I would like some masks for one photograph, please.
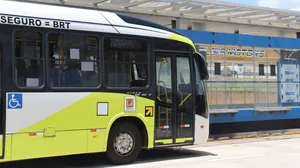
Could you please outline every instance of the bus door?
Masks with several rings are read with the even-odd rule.
[[[4,107],[5,101],[5,97],[4,93],[2,89],[2,85],[3,69],[3,49],[2,51],[3,47],[1,43],[0,44],[0,159],[4,159],[4,149],[5,141],[4,143],[5,137],[5,105]]]
[[[161,145],[184,144],[189,144],[193,143],[194,137],[194,124],[193,101],[191,79],[191,64],[190,57],[186,57],[189,55],[184,55],[168,54],[156,52],[156,99],[155,132],[155,142],[156,146]]]

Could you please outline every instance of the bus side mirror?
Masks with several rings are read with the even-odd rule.
[[[207,65],[204,57],[198,53],[194,53],[193,56],[195,61],[197,61],[197,64],[195,64],[199,67],[197,68],[201,71],[198,73],[200,73],[202,81],[203,80],[207,80],[209,79],[209,75]]]

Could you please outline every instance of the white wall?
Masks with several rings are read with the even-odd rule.
[[[183,29],[187,29],[188,25],[192,25],[193,29],[193,30],[197,30],[215,32],[234,33],[235,30],[239,30],[241,35],[242,34],[247,34],[264,36],[283,37],[292,38],[296,38],[296,30],[288,29],[283,29],[271,27],[266,27],[253,25],[239,24],[227,23],[223,22],[203,21],[190,20],[184,19],[185,20],[181,19],[179,20],[180,24],[180,28]],[[151,15],[139,14],[128,13],[124,14],[155,22],[171,28],[171,20],[177,19],[176,18],[168,17],[170,18]]]

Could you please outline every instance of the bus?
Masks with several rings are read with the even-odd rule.
[[[197,52],[192,41],[174,30],[149,21],[121,14],[98,10],[66,6],[57,6],[49,4],[12,1],[0,1],[1,98],[0,141],[0,162],[7,162],[32,159],[82,154],[105,153],[111,164],[127,164],[136,161],[141,150],[163,147],[173,147],[206,143],[209,133],[209,122],[206,81],[209,77],[205,58]]]

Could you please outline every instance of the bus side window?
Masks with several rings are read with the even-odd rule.
[[[49,51],[49,55],[50,59],[49,63],[49,70],[50,84],[54,87],[97,87],[100,85],[99,62],[97,49],[98,45],[98,41],[97,37],[90,36],[86,35],[72,34],[68,34],[52,33],[48,36],[49,38],[48,45],[50,50]]]
[[[42,35],[36,32],[30,31],[17,31],[16,30],[14,39],[15,41],[15,47],[14,64],[15,72],[14,76],[15,82],[18,87],[41,87],[44,83],[44,59],[42,53]]]
[[[200,73],[199,69],[197,65],[197,61],[195,59],[194,62],[196,81],[196,92],[195,96],[196,108],[196,114],[201,115],[199,116],[207,117],[208,114],[207,113],[206,98],[204,84],[204,80],[201,79]]]
[[[121,88],[144,87],[148,86],[148,52],[147,43],[142,40],[131,39],[119,38],[105,38],[104,43],[104,47],[105,54],[104,52],[105,70],[105,83],[107,87]]]

